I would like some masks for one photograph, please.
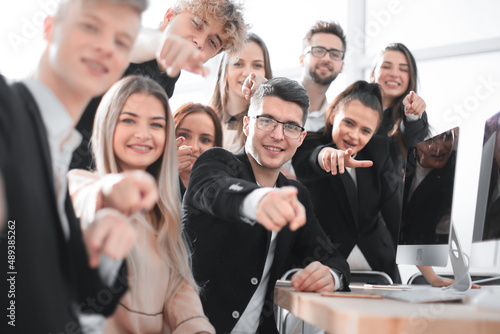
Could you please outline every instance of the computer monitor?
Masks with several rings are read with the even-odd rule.
[[[405,172],[403,198],[403,206],[396,262],[400,264],[409,264],[427,266],[446,266],[449,256],[449,246],[453,192],[455,176],[459,129],[456,127],[427,139],[415,145],[408,150]]]
[[[495,267],[500,272],[500,176],[499,172],[500,160],[500,111],[486,120],[484,128],[484,135],[477,198],[472,245],[471,250],[470,265],[476,269],[484,268],[490,270]]]

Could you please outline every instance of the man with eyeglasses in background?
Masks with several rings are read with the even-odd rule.
[[[301,81],[309,96],[310,100],[310,107],[306,125],[306,129],[309,133],[321,131],[325,125],[325,119],[324,117],[328,104],[326,93],[331,84],[342,71],[344,63],[343,61],[346,48],[346,37],[340,25],[334,22],[318,21],[315,25],[310,28],[303,40],[303,52],[300,58],[300,63],[302,67],[302,76]]]
[[[206,151],[195,161],[183,203],[183,222],[189,239],[193,247],[193,273],[196,280],[202,286],[201,299],[208,318],[219,333],[277,333],[273,307],[273,294],[275,283],[289,268],[293,255],[302,269],[292,277],[291,282],[296,291],[312,292],[331,291],[348,288],[350,279],[349,268],[345,260],[328,240],[315,217],[306,188],[297,181],[285,177],[280,171],[283,164],[289,161],[303,141],[306,134],[304,128],[309,102],[306,90],[296,81],[284,78],[274,78],[260,85],[251,100],[248,114],[244,119],[243,130],[247,138],[244,148],[235,155],[221,148],[213,148]]]

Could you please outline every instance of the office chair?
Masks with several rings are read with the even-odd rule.
[[[387,273],[378,271],[351,271],[351,283],[363,283],[383,285],[392,285],[393,281]]]

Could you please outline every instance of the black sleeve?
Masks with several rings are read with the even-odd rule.
[[[152,79],[162,86],[166,93],[170,99],[173,95],[175,85],[180,76],[180,74],[176,77],[173,78],[161,72],[156,59],[154,59],[149,61],[141,63],[131,63],[125,72],[125,76],[132,75],[139,75],[147,77]]]
[[[77,288],[77,301],[81,311],[90,314],[101,314],[105,316],[109,316],[113,314],[121,298],[128,289],[128,282],[126,262],[124,260],[114,281],[110,286],[104,283],[99,273],[98,269],[90,268],[88,264],[89,260],[87,254],[80,225],[74,213],[72,204],[68,191],[66,197],[65,207],[70,229],[70,239],[68,243],[70,261],[74,262],[74,269],[73,273]]]
[[[246,196],[259,187],[256,183],[248,181],[251,178],[242,176],[247,172],[245,166],[228,151],[221,148],[212,148],[202,153],[193,166],[190,176],[189,183],[183,201],[183,208],[189,208],[190,213],[200,211],[212,216],[218,217],[225,221],[241,221],[239,210]]]
[[[8,157],[7,146],[8,148],[9,129],[9,110],[13,110],[14,106],[11,100],[12,92],[5,79],[1,74],[0,77],[0,172],[5,168],[6,160]]]
[[[428,134],[429,126],[428,122],[427,113],[424,111],[421,118],[417,120],[412,121],[408,120],[406,116],[403,116],[403,123],[404,127],[403,138],[403,143],[406,149],[407,149],[425,139]]]
[[[387,227],[393,240],[395,247],[398,243],[402,209],[402,195],[403,191],[399,188],[402,187],[402,183],[398,180],[397,176],[394,172],[394,167],[389,154],[387,158],[380,169],[382,185],[381,212]]]
[[[322,169],[318,166],[316,157],[319,152],[324,145],[328,143],[325,137],[317,134],[318,133],[313,133],[312,135],[308,134],[302,144],[297,150],[295,154],[292,159],[292,164],[298,179],[302,180],[306,180],[311,178],[315,178],[315,176],[319,171],[314,167],[317,166],[322,172]]]

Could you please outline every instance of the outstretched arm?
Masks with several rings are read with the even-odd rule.
[[[88,228],[83,231],[83,237],[89,260],[89,265],[92,269],[98,267],[100,260],[100,256],[104,255],[114,260],[121,260],[125,258],[135,243],[137,238],[137,234],[129,219],[115,210],[109,209],[104,209],[97,212],[94,222],[90,224]]]
[[[279,232],[283,227],[289,224],[290,230],[295,231],[306,223],[306,215],[304,206],[300,202],[297,197],[298,189],[292,186],[288,186],[272,190],[264,195],[259,202],[256,209],[256,219],[258,223],[264,226],[267,230]]]
[[[242,92],[247,100],[250,100],[253,95],[257,89],[260,85],[268,80],[263,76],[261,74],[257,74],[253,72],[248,75],[248,76],[245,80],[242,86]]]
[[[168,76],[174,78],[178,76],[181,69],[204,76],[208,75],[208,68],[204,67],[204,61],[198,49],[194,46],[192,42],[185,40],[178,36],[167,33],[163,33],[156,29],[142,28],[133,48],[131,55],[131,63],[142,63],[156,59],[159,67],[161,71],[166,72]]]

